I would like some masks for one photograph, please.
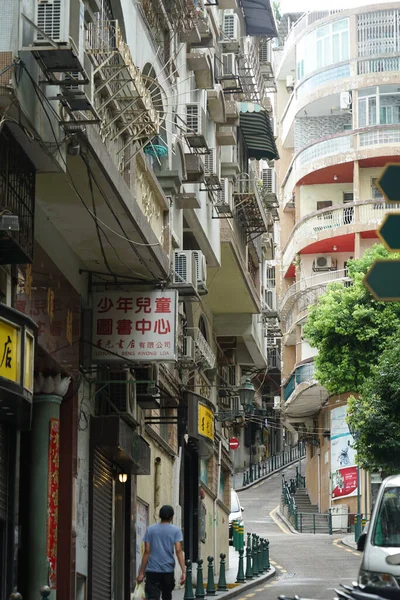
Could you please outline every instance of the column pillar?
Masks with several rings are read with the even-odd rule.
[[[35,390],[52,390],[54,393],[36,393],[33,398],[33,411],[31,435],[30,476],[29,513],[28,560],[28,579],[27,600],[37,600],[40,596],[40,588],[47,585],[51,588],[55,583],[54,574],[51,580],[51,566],[55,566],[57,558],[58,488],[59,452],[59,430],[60,408],[63,397],[69,386],[70,378],[62,378],[58,375],[54,377],[40,378],[40,382],[35,381]],[[50,600],[56,600],[56,589],[51,589]],[[47,548],[48,536],[52,535],[52,544]],[[50,564],[48,554],[52,555],[52,563]],[[50,481],[49,474],[53,476]]]

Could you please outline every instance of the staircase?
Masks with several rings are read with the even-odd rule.
[[[329,522],[329,515],[327,514],[319,513],[317,505],[312,505],[306,488],[297,488],[297,489],[294,495],[294,501],[297,509],[297,513],[295,519],[295,526],[298,531],[302,533],[330,533]]]

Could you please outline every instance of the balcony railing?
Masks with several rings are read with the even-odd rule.
[[[318,273],[310,277],[304,278],[290,286],[285,293],[280,304],[280,314],[284,317],[288,312],[299,297],[307,294],[311,289],[323,286],[325,289],[327,284],[333,281],[345,281],[349,280],[347,276],[347,270],[341,270],[329,271]]]
[[[342,63],[318,72],[299,83],[299,84],[296,90],[296,98],[298,99],[311,92],[315,89],[333,81],[350,77],[350,62]]]
[[[234,189],[235,212],[239,221],[246,232],[247,240],[254,238],[268,231],[268,222],[267,215],[261,197],[258,183],[258,179],[251,168],[248,173],[243,173],[238,176],[235,182]]]
[[[287,37],[286,44],[288,45],[293,44],[295,40],[301,32],[305,30],[310,25],[314,23],[319,20],[325,19],[325,18],[343,11],[343,9],[337,9],[333,10],[315,11],[306,13],[299,18],[293,26],[290,31]]]
[[[286,272],[298,251],[309,244],[311,240],[316,240],[319,235],[325,231],[331,236],[332,231],[340,227],[357,223],[361,225],[370,225],[371,229],[376,229],[386,212],[400,212],[400,203],[387,203],[382,200],[369,200],[367,201],[350,203],[334,208],[323,209],[306,217],[295,226],[286,245],[283,250],[283,258],[282,262],[284,271]]]
[[[292,375],[286,384],[285,384],[283,393],[284,397],[284,401],[286,402],[294,392],[297,386],[305,382],[309,382],[310,384],[314,382],[314,374],[315,368],[313,362],[303,365],[299,366]]]
[[[302,166],[315,160],[351,150],[353,149],[354,145],[353,134],[348,135],[342,135],[318,142],[301,151],[296,160],[296,168],[302,167]]]
[[[216,359],[215,355],[201,332],[199,328],[187,328],[187,333],[193,338],[195,346],[195,359],[196,363],[198,362],[203,363],[206,369],[210,369],[214,368],[215,363]]]
[[[376,73],[396,71],[400,71],[400,56],[391,56],[387,57],[377,56],[378,57],[358,60],[357,71],[359,75],[367,74],[372,73]]]

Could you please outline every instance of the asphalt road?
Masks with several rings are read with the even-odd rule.
[[[312,534],[293,534],[274,516],[280,502],[282,472],[289,478],[294,477],[295,467],[290,467],[285,470],[254,486],[238,494],[244,509],[245,532],[253,532],[270,540],[270,559],[277,572],[276,578],[262,586],[253,588],[250,592],[242,596],[238,596],[238,600],[259,600],[267,598],[272,600],[283,594],[292,597],[296,594],[303,598],[326,600],[334,598],[334,588],[339,586],[340,582],[348,584],[356,580],[361,558],[361,554],[339,542],[344,535]]]

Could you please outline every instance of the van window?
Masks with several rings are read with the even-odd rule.
[[[231,512],[239,512],[240,510],[240,506],[238,497],[236,493],[237,492],[232,491],[231,494]]]
[[[383,547],[400,547],[400,487],[388,487],[383,494],[376,520],[373,536],[373,545]]]

